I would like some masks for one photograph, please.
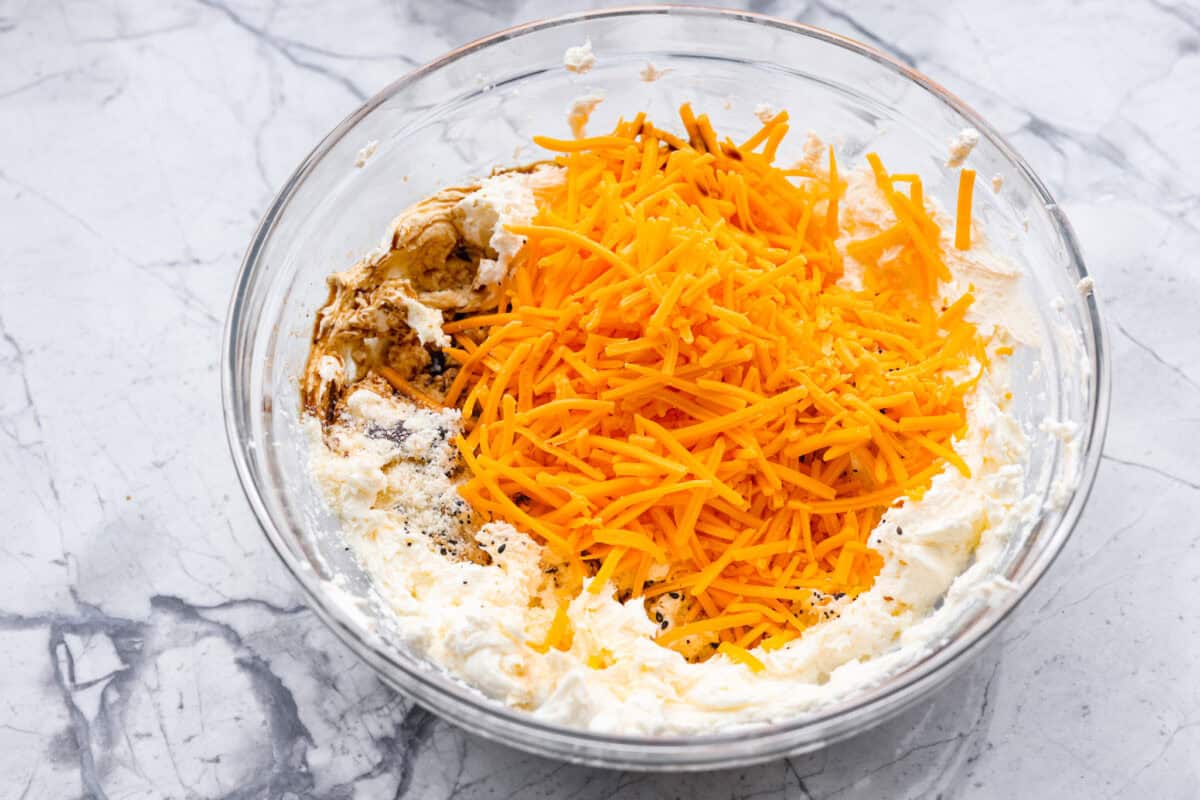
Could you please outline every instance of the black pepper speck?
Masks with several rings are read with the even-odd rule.
[[[365,432],[368,437],[374,439],[386,439],[397,445],[401,445],[408,439],[410,432],[405,426],[402,421],[396,425],[391,427],[385,427],[374,424],[369,425]]]
[[[446,368],[446,358],[444,353],[439,349],[429,350],[430,363],[425,371],[432,377],[437,377],[443,374]]]

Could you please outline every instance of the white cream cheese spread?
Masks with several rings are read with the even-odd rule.
[[[980,133],[975,128],[965,128],[952,140],[949,146],[948,158],[944,165],[951,168],[957,168],[962,166],[980,140]]]
[[[564,53],[563,62],[564,66],[568,71],[579,74],[585,73],[591,70],[596,63],[596,59],[590,39],[585,39],[584,45],[568,47]]]
[[[561,172],[558,168],[545,166],[530,172],[509,172],[496,175],[483,181],[478,189],[460,200],[456,210],[460,212],[465,237],[470,241],[495,252],[498,257],[480,259],[475,285],[478,287],[500,283],[508,273],[514,259],[525,243],[524,238],[508,230],[509,226],[530,224],[537,211],[534,195],[535,189],[562,181]]]

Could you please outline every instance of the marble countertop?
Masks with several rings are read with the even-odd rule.
[[[0,798],[476,798],[1195,797],[1200,788],[1200,416],[1199,272],[1200,234],[1200,6],[1168,0],[1003,4],[756,2],[752,9],[824,26],[886,49],[957,92],[998,127],[1043,176],[1075,225],[1109,319],[1115,378],[1112,423],[1095,493],[1067,550],[984,657],[931,701],[873,732],[812,755],[740,770],[689,776],[603,772],[540,759],[465,735],[387,689],[309,613],[243,500],[226,448],[218,391],[218,341],[234,274],[259,216],[294,165],[337,121],[389,80],[454,46],[515,22],[559,12],[568,4],[541,0],[316,3],[299,0],[110,0],[50,3],[0,1],[0,482],[7,531],[0,544]]]

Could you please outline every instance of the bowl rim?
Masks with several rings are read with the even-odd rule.
[[[349,114],[312,149],[281,187],[257,227],[237,275],[224,326],[221,356],[221,391],[227,441],[242,490],[275,553],[302,588],[317,616],[388,684],[423,705],[431,702],[387,673],[380,661],[451,703],[470,708],[501,723],[568,740],[578,747],[601,746],[650,751],[691,750],[752,740],[772,740],[781,745],[762,754],[697,759],[692,768],[750,763],[796,751],[787,741],[801,731],[880,708],[889,697],[907,692],[915,699],[949,675],[988,640],[1036,586],[1059,555],[1075,527],[1093,487],[1101,457],[1109,416],[1111,373],[1107,328],[1094,292],[1080,298],[1092,336],[1081,340],[1092,359],[1089,390],[1090,427],[1078,433],[1085,445],[1076,484],[1044,551],[1029,565],[1025,585],[993,607],[976,611],[962,625],[967,634],[938,646],[893,676],[893,681],[827,707],[781,722],[709,733],[656,736],[599,733],[545,721],[491,699],[438,670],[414,670],[374,645],[351,613],[327,601],[320,587],[324,582],[304,564],[294,561],[286,540],[267,509],[247,451],[249,414],[240,414],[244,388],[238,382],[238,357],[248,333],[241,326],[264,246],[296,192],[317,164],[365,117],[405,87],[473,52],[537,31],[601,19],[647,15],[682,15],[756,24],[819,40],[876,62],[931,93],[971,123],[1033,187],[1036,200],[1048,209],[1078,280],[1088,276],[1074,231],[1046,186],[1027,163],[981,115],[935,81],[897,59],[869,45],[817,27],[754,12],[701,6],[633,5],[580,12],[518,24],[466,43],[392,81]],[[438,703],[433,710],[476,733],[531,752],[546,754],[532,744],[507,738]],[[648,766],[649,757],[626,759],[562,749],[554,754],[569,760],[600,765]],[[868,727],[870,723],[823,737],[818,747]],[[659,768],[687,768],[688,764],[660,764]]]

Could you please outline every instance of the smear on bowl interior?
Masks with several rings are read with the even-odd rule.
[[[557,723],[622,733],[683,733],[785,719],[863,691],[929,650],[957,608],[1005,589],[992,567],[1006,542],[1035,509],[1022,492],[1027,444],[1012,415],[1007,362],[1015,347],[1032,340],[1017,270],[989,252],[971,221],[972,170],[961,170],[956,213],[947,215],[925,196],[920,175],[891,172],[874,153],[852,167],[811,137],[800,164],[775,163],[789,115],[776,112],[749,140],[734,142],[684,105],[680,136],[639,115],[605,135],[569,140],[536,138],[547,159],[432,195],[396,217],[381,248],[330,280],[330,299],[319,313],[302,386],[313,474],[392,617],[390,627],[405,646],[490,697]]]

